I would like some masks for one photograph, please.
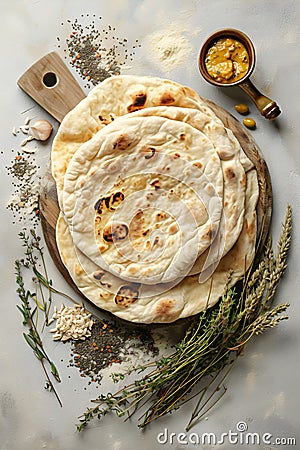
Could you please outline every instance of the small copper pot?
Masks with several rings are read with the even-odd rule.
[[[222,29],[215,32],[206,39],[200,51],[199,58],[199,69],[201,74],[206,81],[213,85],[221,87],[227,87],[238,86],[247,93],[258,109],[265,118],[272,120],[276,118],[281,112],[276,102],[267,97],[260,92],[258,90],[251,81],[250,78],[255,66],[256,58],[254,46],[249,37],[239,30],[229,28],[227,29]],[[244,77],[236,81],[229,83],[218,82],[210,76],[206,68],[205,60],[208,50],[218,39],[227,37],[232,38],[242,43],[245,47],[249,57],[249,67],[247,72]]]

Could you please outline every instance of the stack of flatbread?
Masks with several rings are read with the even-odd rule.
[[[56,182],[60,211],[56,231],[57,244],[62,261],[80,291],[95,305],[125,320],[141,323],[167,323],[194,315],[215,304],[229,286],[233,286],[243,275],[253,261],[257,231],[256,212],[259,190],[256,171],[234,135],[222,122],[204,100],[193,90],[172,81],[154,77],[116,76],[106,80],[92,90],[63,120],[54,141],[52,151],[52,173]]]

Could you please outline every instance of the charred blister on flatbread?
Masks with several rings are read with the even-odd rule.
[[[114,206],[124,200],[124,198],[125,198],[123,193],[121,192],[117,192],[113,194],[112,199],[112,203]]]
[[[104,228],[103,233],[103,238],[105,241],[110,243],[116,241],[121,240],[123,240],[127,237],[128,233],[128,227],[126,224],[122,223],[112,223],[114,224],[109,224]]]
[[[153,147],[147,147],[149,148],[145,149],[145,153],[146,153],[144,157],[146,158],[144,159],[149,159],[153,157],[155,155],[156,149]]]
[[[181,157],[181,154],[177,152],[173,154],[172,155],[174,159],[177,159]]]
[[[200,161],[197,161],[193,163],[193,167],[194,166],[200,169],[204,166],[203,165]]]
[[[159,244],[160,241],[159,236],[156,236],[153,243],[153,247]]]
[[[101,214],[104,206],[105,206],[105,198],[103,198],[105,197],[101,198],[95,203],[94,208],[97,212],[99,214]]]
[[[102,197],[95,203],[94,208],[97,212],[99,214],[101,214],[103,209],[105,208],[111,211],[115,211],[115,207],[119,205],[124,199],[125,197],[123,193],[119,191],[117,192],[112,194],[106,197]]]
[[[125,134],[121,134],[114,143],[113,145],[113,149],[115,150],[124,151],[131,146],[135,139],[135,136],[129,134],[123,133]]]
[[[166,92],[161,96],[160,100],[160,104],[163,105],[167,105],[175,103],[175,98],[170,93]]]
[[[217,232],[217,227],[213,226],[211,226],[207,232],[207,236],[210,240],[212,242],[216,236]]]
[[[126,285],[122,286],[121,286],[115,297],[115,303],[119,306],[127,308],[130,305],[134,303],[138,300],[139,296],[139,290],[138,286]]]
[[[160,320],[158,321],[165,322],[170,322],[176,319],[178,314],[176,311],[175,306],[176,302],[175,299],[169,298],[171,299],[164,299],[159,302],[155,309],[156,318]]]
[[[95,272],[93,275],[94,278],[98,281],[100,281],[105,274],[105,272],[101,271],[97,271],[99,272]]]
[[[105,197],[104,201],[105,203],[106,208],[109,209],[110,209],[110,201],[111,197],[109,196],[110,197]]]
[[[236,176],[236,174],[233,167],[228,167],[225,171],[225,176],[226,176],[228,180],[233,180]]]
[[[168,215],[166,212],[162,211],[161,211],[157,213],[156,216],[156,221],[160,221],[165,219],[169,216]]]
[[[143,93],[134,94],[136,95],[132,96],[132,104],[127,107],[127,111],[130,113],[143,108],[145,104],[147,99],[147,95],[146,94],[142,92]]]
[[[99,271],[94,273],[93,272],[93,276],[95,280],[99,281],[99,282],[101,285],[102,286],[109,289],[111,288],[111,284],[109,283],[103,282],[102,279],[105,275],[105,272],[101,271]]]
[[[149,184],[153,187],[154,187],[155,190],[157,190],[161,189],[160,182],[160,180],[158,179],[154,180]]]
[[[114,121],[114,118],[110,113],[109,117],[104,117],[101,115],[98,116],[99,120],[100,120],[101,124],[106,125],[107,125],[113,121]]]

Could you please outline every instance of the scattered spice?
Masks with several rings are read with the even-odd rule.
[[[30,126],[33,117],[27,116],[22,125],[13,127],[12,134],[16,137],[22,136],[23,140],[18,142],[19,149],[13,149],[11,150],[15,155],[11,161],[10,165],[6,167],[8,174],[12,179],[12,184],[14,191],[8,202],[6,207],[13,212],[14,224],[16,220],[24,225],[30,222],[30,226],[35,228],[38,222],[39,214],[39,208],[38,204],[39,200],[40,184],[41,178],[39,174],[40,167],[32,155],[36,152],[37,146],[27,146],[27,143],[35,139],[44,140],[48,138],[52,131],[52,126],[47,120],[37,120]],[[33,107],[22,113],[28,113]]]
[[[67,48],[63,49],[66,54],[65,59],[70,58],[70,65],[76,69],[81,78],[88,82],[85,87],[95,86],[107,78],[121,73],[121,67],[124,67],[126,63],[132,61],[135,54],[135,49],[141,46],[136,39],[131,48],[128,45],[128,39],[118,37],[116,33],[116,28],[109,25],[104,28],[97,25],[95,20],[96,16],[95,13],[91,22],[87,25],[83,25],[76,19],[72,21],[67,19],[67,24],[71,25],[71,30],[66,41]],[[89,18],[89,14],[82,14],[81,17]],[[61,45],[59,36],[58,39],[58,49]],[[98,21],[103,19],[99,16]]]
[[[158,349],[154,344],[153,337],[149,331],[133,330],[117,323],[105,322],[94,318],[94,324],[92,329],[90,338],[84,341],[73,341],[72,346],[72,358],[68,365],[77,367],[80,371],[83,377],[87,376],[90,379],[89,384],[93,382],[100,383],[103,376],[102,373],[103,369],[107,368],[115,364],[119,364],[130,359],[135,356],[140,360],[158,354]]]
[[[30,221],[32,226],[35,228],[38,222],[39,210],[38,202],[39,198],[39,189],[40,177],[38,173],[40,168],[36,163],[36,161],[32,155],[32,153],[27,153],[27,151],[18,151],[11,161],[10,165],[6,167],[8,174],[12,179],[12,184],[14,191],[10,199],[7,204],[6,208],[12,211],[14,220],[13,223],[19,222],[26,223]]]

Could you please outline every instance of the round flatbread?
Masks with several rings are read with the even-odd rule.
[[[128,281],[149,284],[169,282],[184,277],[189,271],[197,256],[205,251],[211,244],[218,231],[222,210],[223,176],[219,157],[212,143],[203,133],[186,123],[157,116],[128,118],[123,116],[98,132],[96,136],[80,147],[72,159],[67,170],[63,195],[64,214],[71,227],[75,245],[99,266]]]
[[[75,283],[83,294],[93,303],[97,306],[112,313],[121,318],[132,322],[143,323],[167,323],[196,314],[215,304],[224,292],[225,286],[231,287],[242,277],[251,264],[255,253],[256,231],[256,207],[259,191],[256,170],[250,170],[247,174],[247,181],[244,222],[239,238],[227,255],[223,257],[211,278],[200,284],[197,275],[187,277],[177,285],[166,292],[151,296],[141,295],[139,285],[128,285],[119,280],[120,284],[112,288],[112,284],[117,282],[111,279],[111,274],[102,271],[84,255],[76,250],[67,224],[61,214],[57,224],[57,242],[61,257]],[[117,293],[113,292],[118,289]]]

